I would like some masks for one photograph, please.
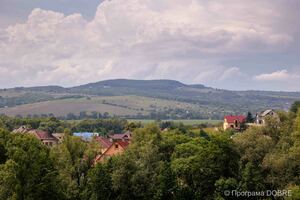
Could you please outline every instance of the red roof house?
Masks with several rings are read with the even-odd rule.
[[[47,146],[51,146],[50,147],[54,145],[58,144],[58,139],[57,139],[48,132],[40,130],[33,129],[33,130],[28,131],[28,133],[33,135],[38,139],[44,144]]]
[[[103,137],[101,136],[97,137],[95,139],[101,146],[101,153],[105,152],[112,144],[112,142],[113,144],[112,139]]]
[[[241,115],[239,116],[235,116],[229,115],[231,116],[226,116],[224,117],[224,121],[223,126],[224,130],[231,129],[237,130],[241,130],[243,126],[246,122],[246,116]]]
[[[107,160],[109,158],[115,155],[121,154],[122,153],[128,148],[129,142],[125,141],[116,141],[118,142],[113,142],[103,153],[97,156],[96,157],[94,161],[95,164],[99,162],[103,162]]]
[[[13,133],[24,134],[30,134],[34,136],[38,139],[44,144],[51,147],[52,146],[58,144],[58,142],[59,140],[53,136],[53,135],[48,132],[40,130],[34,129],[30,129],[25,126],[21,126],[20,128],[13,130]]]

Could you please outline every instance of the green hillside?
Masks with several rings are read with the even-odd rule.
[[[92,96],[94,97],[73,98],[59,99],[53,100],[20,105],[6,108],[0,108],[0,112],[10,116],[23,115],[21,116],[48,114],[52,113],[56,116],[64,116],[70,113],[77,115],[84,111],[88,113],[96,112],[103,113],[107,112],[112,116],[133,117],[140,116],[141,119],[151,115],[155,115],[155,113],[164,113],[168,114],[168,118],[180,118],[188,112],[192,112],[200,114],[209,118],[210,115],[213,108],[209,108],[194,104],[184,102],[154,98],[137,96],[102,96],[104,97]],[[217,113],[217,110],[213,111]]]
[[[117,79],[97,82],[74,87],[66,88],[58,86],[45,86],[25,88],[0,89],[0,113],[8,115],[20,115],[47,114],[52,113],[56,116],[65,116],[69,113],[77,114],[81,112],[96,112],[103,113],[108,112],[111,116],[142,117],[150,118],[195,119],[219,119],[226,114],[232,114],[245,113],[249,111],[254,113],[268,108],[279,109],[285,109],[289,108],[292,102],[300,99],[300,92],[294,92],[251,91],[232,91],[212,88],[201,85],[189,85],[173,80],[135,80]]]

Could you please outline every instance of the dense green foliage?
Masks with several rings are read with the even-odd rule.
[[[6,158],[2,162],[0,166],[0,199],[20,200],[31,199],[63,199],[64,195],[61,190],[57,172],[55,169],[53,161],[49,157],[49,149],[48,149],[36,139],[32,136],[27,136],[10,134],[4,130],[0,130],[1,138],[5,140],[4,145]]]
[[[116,133],[121,133],[124,129],[130,130],[130,123],[123,119],[114,118],[108,119],[86,120],[71,122],[61,121],[54,117],[46,118],[13,118],[5,116],[0,116],[0,126],[1,126],[11,131],[15,128],[19,128],[19,127],[24,125],[29,128],[43,130],[52,133],[58,132],[62,133],[67,129],[73,132],[96,132],[101,133],[105,135],[111,132]],[[132,123],[131,126],[135,127],[139,124]]]
[[[300,107],[300,101],[297,101],[293,103],[290,109],[291,112],[296,113],[297,113],[297,112]]]
[[[127,122],[128,121],[116,118],[111,118],[113,119],[107,119],[89,120],[85,120],[81,121],[75,125],[72,129],[73,131],[82,132],[86,132],[84,131],[91,132],[97,132],[105,134],[109,132],[118,133],[120,133],[125,129]]]
[[[225,196],[223,191],[230,190],[245,191],[292,190],[292,197],[281,197],[288,199],[300,199],[300,112],[279,112],[280,121],[268,117],[266,126],[260,127],[252,127],[241,133],[214,131],[204,128],[197,131],[183,125],[165,122],[160,124],[150,124],[143,128],[140,124],[129,124],[125,121],[116,119],[107,119],[106,121],[88,120],[75,125],[65,123],[52,118],[46,120],[36,119],[21,122],[16,119],[6,118],[0,120],[2,128],[0,132],[0,199],[29,200],[49,199],[78,200],[96,200],[113,199],[124,200],[131,199],[135,200],[146,199],[156,200],[169,199],[179,200],[188,199],[235,199],[235,196]],[[112,131],[128,129],[133,130],[133,139],[127,150],[121,155],[113,157],[106,162],[93,165],[93,159],[101,147],[94,141],[88,143],[70,135],[70,129],[83,130],[97,130]],[[27,123],[31,126],[43,128],[50,131],[55,130],[59,127],[65,129],[65,138],[62,143],[50,149],[46,148],[36,139],[30,136],[10,133],[11,127]]]

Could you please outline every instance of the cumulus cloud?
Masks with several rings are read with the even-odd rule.
[[[226,70],[225,70],[220,78],[220,80],[225,80],[227,79],[240,77],[245,76],[240,70],[240,69],[236,67],[231,67],[233,68],[230,68]]]
[[[242,73],[238,67],[233,67],[222,64],[222,59],[239,54],[266,53],[280,51],[290,45],[293,40],[293,35],[285,30],[277,29],[277,21],[283,21],[278,5],[272,1],[252,1],[247,3],[236,0],[227,1],[181,0],[107,0],[100,4],[94,17],[91,21],[87,21],[79,14],[65,15],[61,13],[39,9],[33,10],[25,23],[13,25],[6,29],[5,33],[0,35],[0,72],[7,74],[0,79],[0,86],[50,84],[72,85],[113,78],[132,78],[143,79],[166,78],[176,79],[188,82],[198,82],[207,83],[225,80]],[[284,75],[286,72],[278,72]]]
[[[299,76],[295,74],[291,74],[287,71],[289,70],[283,69],[285,70],[281,70],[270,73],[262,74],[258,75],[254,77],[254,80],[263,81],[284,81],[292,79],[299,78]]]

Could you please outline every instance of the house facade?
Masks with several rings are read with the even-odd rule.
[[[129,144],[129,142],[125,141],[116,141],[118,142],[113,142],[103,153],[97,156],[96,157],[94,161],[95,164],[99,162],[103,162],[109,159],[110,157],[121,154],[122,153],[125,151]]]
[[[100,162],[102,162],[115,155],[117,155],[123,153],[129,144],[132,137],[132,133],[129,131],[126,132],[121,134],[110,134],[106,137],[101,136],[95,137],[95,140],[100,144],[101,148],[101,154],[97,155],[95,159],[95,163]]]
[[[273,117],[277,119],[278,120],[279,120],[279,116],[278,115],[274,110],[270,109],[268,110],[266,110],[256,114],[255,123],[255,124],[260,125],[265,125],[266,123],[266,118],[269,117]]]
[[[229,115],[231,116],[226,116],[224,117],[223,128],[224,130],[231,129],[239,131],[243,129],[246,122],[246,116],[241,115],[239,116],[235,116]]]
[[[34,129],[30,129],[24,126],[21,126],[21,127],[12,131],[13,133],[24,134],[28,134],[32,135],[38,139],[45,145],[49,147],[51,147],[57,144],[58,144],[59,140],[53,136],[53,135],[48,132],[40,130]]]
[[[28,132],[28,133],[33,135],[38,139],[45,145],[49,147],[51,147],[58,144],[59,140],[54,137],[53,135],[48,132],[40,130],[37,130],[35,129]]]
[[[56,138],[60,144],[63,140],[64,138],[64,133],[52,133],[52,136]]]
[[[101,148],[101,153],[104,153],[113,143],[112,139],[103,137],[99,136],[101,137],[96,137],[95,140],[100,144]]]

